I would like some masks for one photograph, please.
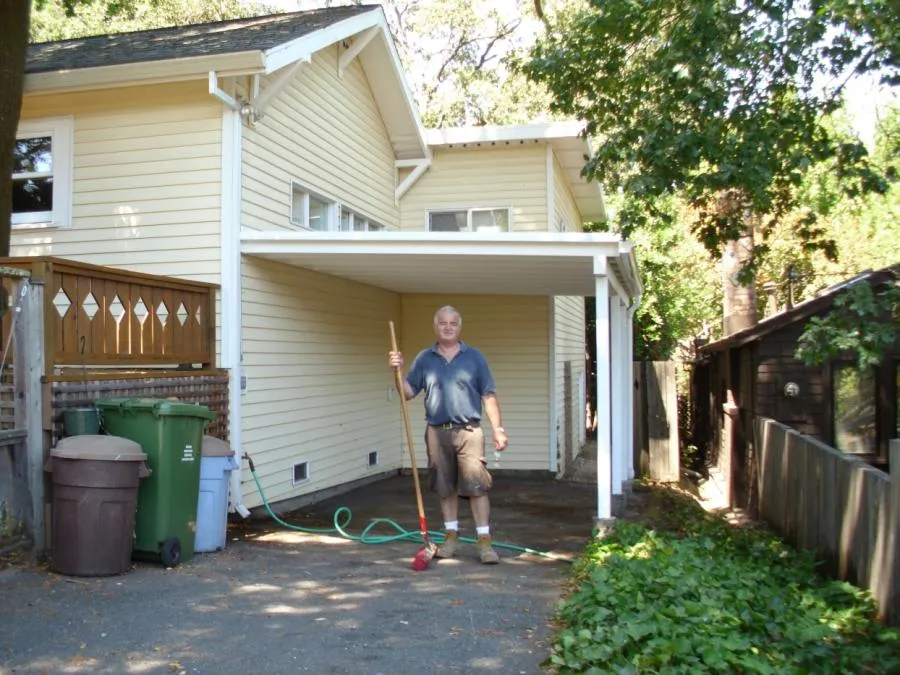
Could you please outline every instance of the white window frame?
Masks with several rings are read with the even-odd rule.
[[[338,230],[342,232],[362,232],[385,231],[386,227],[382,224],[358,213],[344,205],[341,205],[339,216]],[[343,217],[345,213],[349,216],[349,230],[342,229],[343,225]]]
[[[292,179],[290,190],[290,214],[289,219],[291,224],[311,231],[331,231],[335,229],[338,210],[338,202],[321,193],[310,189],[301,183]],[[326,225],[325,229],[311,228],[309,206],[311,197],[326,204]],[[296,194],[300,192],[300,214],[295,213]]]
[[[466,212],[466,222],[467,228],[466,232],[470,233],[474,232],[473,227],[473,213],[481,211],[506,211],[508,225],[507,232],[511,232],[513,228],[513,212],[512,207],[506,206],[480,206],[476,207],[453,207],[435,208],[427,209],[425,225],[425,231],[432,232],[431,225],[431,217],[433,213],[449,213]]]
[[[17,130],[16,139],[50,136],[51,140],[53,191],[53,211],[11,214],[11,228],[15,230],[37,228],[62,228],[71,226],[73,183],[74,118],[70,116],[21,121]]]
[[[362,232],[383,231],[387,229],[385,225],[358,212],[343,204],[338,200],[318,191],[309,188],[299,181],[292,180],[290,186],[290,210],[289,221],[293,226],[312,231],[341,232]],[[309,207],[311,197],[327,204],[325,229],[310,228]],[[349,216],[350,230],[342,230],[342,218],[345,211]],[[300,213],[295,213],[295,204],[298,200]],[[299,200],[295,199],[295,195],[299,195]]]

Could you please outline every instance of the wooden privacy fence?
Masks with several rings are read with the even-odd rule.
[[[66,367],[99,366],[103,367],[144,366],[154,367],[193,364],[208,368],[215,363],[215,285],[205,283],[138,273],[51,257],[0,259],[0,265],[30,270],[32,281],[44,284],[43,302],[45,374],[52,377]],[[3,319],[3,337],[9,334],[10,312]]]
[[[672,362],[635,362],[633,366],[634,422],[634,466],[636,475],[660,481],[678,481],[680,477],[680,463],[678,429],[678,414],[676,388],[676,364]]]
[[[900,479],[896,467],[900,466],[900,441],[892,441],[890,463],[895,475],[889,475],[856,458],[847,455],[768,418],[757,417],[754,422],[758,467],[758,491],[760,516],[790,544],[802,549],[813,551],[827,564],[834,575],[871,591],[879,606],[880,617],[891,625],[900,625]]]

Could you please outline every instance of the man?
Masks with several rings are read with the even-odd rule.
[[[480,424],[483,409],[491,423],[494,446],[499,453],[506,449],[508,440],[503,426],[493,378],[485,358],[481,352],[460,340],[462,317],[454,307],[444,305],[434,314],[433,324],[437,339],[434,345],[420,352],[415,359],[403,384],[405,398],[411,399],[425,390],[424,404],[427,427],[425,436],[431,489],[438,493],[445,530],[445,540],[434,555],[439,558],[453,557],[459,549],[458,497],[467,497],[476,526],[477,541],[481,563],[497,564],[500,558],[492,546],[489,523],[490,509],[488,493],[492,485],[492,478],[486,467],[484,455],[484,434]],[[389,359],[390,366],[402,371],[404,362],[401,352],[390,352]]]

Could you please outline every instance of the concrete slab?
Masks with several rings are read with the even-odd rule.
[[[98,578],[63,577],[34,564],[0,565],[0,673],[244,673],[391,674],[413,672],[540,674],[555,605],[563,592],[570,564],[521,551],[525,547],[572,559],[592,535],[597,489],[589,483],[510,479],[500,474],[492,494],[494,536],[503,562],[496,566],[479,565],[474,545],[468,545],[457,559],[433,562],[428,570],[415,573],[409,566],[420,545],[410,539],[369,545],[330,535],[297,532],[266,518],[230,524],[227,549],[201,555],[173,569],[139,562],[126,575]],[[334,511],[344,505],[352,511],[348,532],[357,536],[373,519],[387,518],[414,532],[418,529],[412,478],[401,474],[285,515],[285,522],[306,527],[331,527]],[[441,529],[435,496],[425,494],[430,529]],[[475,537],[465,501],[461,505],[462,536]],[[394,535],[396,531],[380,525],[371,536]]]

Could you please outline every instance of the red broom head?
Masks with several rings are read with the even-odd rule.
[[[411,566],[413,570],[419,571],[423,571],[427,569],[435,553],[436,548],[432,545],[426,545],[424,548],[420,549],[414,558]]]

